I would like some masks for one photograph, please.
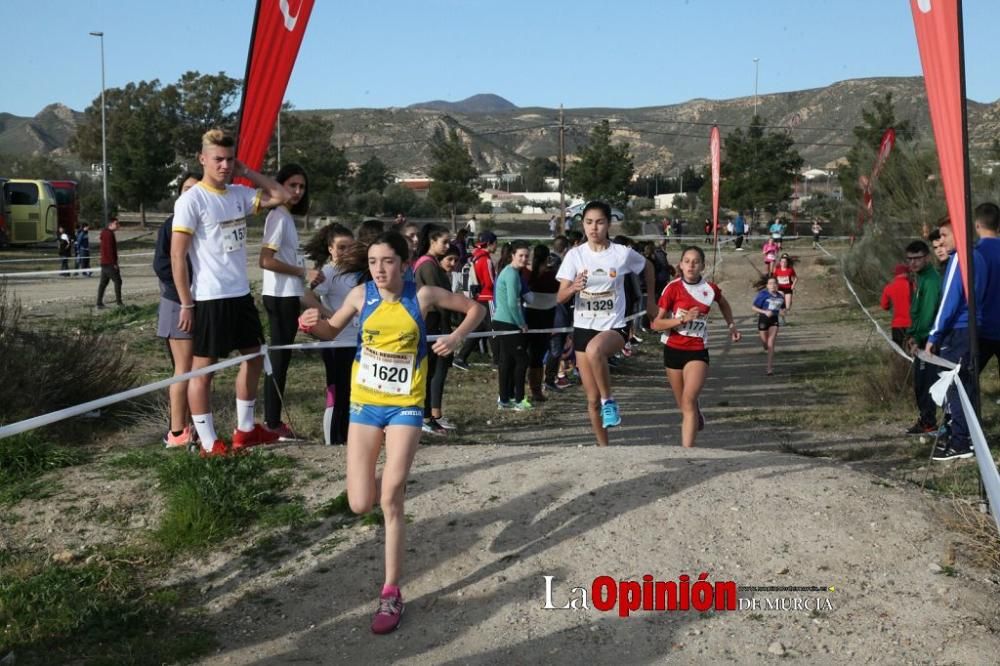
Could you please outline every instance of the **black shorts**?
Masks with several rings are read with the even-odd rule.
[[[681,370],[688,362],[695,361],[702,361],[709,364],[709,353],[707,349],[697,350],[681,350],[673,348],[669,346],[664,346],[664,367],[670,369]]]
[[[604,331],[592,329],[573,327],[573,336],[574,350],[581,353],[585,352],[587,346],[591,340]],[[625,342],[628,342],[629,336],[626,327],[621,328],[607,329],[619,333]]]
[[[196,301],[193,335],[193,356],[212,358],[222,358],[228,356],[233,350],[248,349],[260,346],[264,341],[262,328],[258,312],[251,294],[239,297],[201,301]]]
[[[759,331],[765,331],[772,327],[779,326],[779,318],[767,316],[758,313],[758,318],[757,327]]]

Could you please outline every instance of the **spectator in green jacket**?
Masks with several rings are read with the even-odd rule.
[[[493,327],[495,331],[509,332],[497,338],[499,357],[499,390],[498,409],[528,410],[533,405],[525,397],[525,382],[528,363],[527,340],[527,326],[522,301],[527,286],[522,282],[521,272],[528,264],[530,255],[528,242],[515,240],[511,245],[511,261],[501,272],[497,279],[494,292],[494,304]]]
[[[918,240],[909,244],[906,249],[906,260],[912,274],[915,289],[911,298],[910,316],[912,325],[906,330],[911,354],[925,346],[936,315],[941,294],[941,275],[926,243]],[[913,368],[915,396],[919,414],[917,422],[907,430],[905,434],[918,435],[932,433],[937,430],[936,406],[928,391],[937,378],[935,366],[914,357]]]

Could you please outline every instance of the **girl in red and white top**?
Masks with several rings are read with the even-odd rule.
[[[731,307],[718,286],[705,280],[702,275],[705,264],[704,251],[692,245],[684,250],[680,264],[681,276],[668,284],[660,296],[657,316],[651,323],[651,329],[666,332],[661,338],[664,342],[664,363],[668,380],[682,414],[681,442],[684,447],[694,447],[697,432],[703,429],[705,421],[700,409],[698,398],[707,376],[709,361],[707,316],[713,303],[717,303],[728,326],[732,342],[737,342],[742,338],[734,322]]]
[[[785,301],[785,310],[790,311],[792,304],[794,289],[797,282],[797,275],[793,266],[793,262],[787,253],[782,253],[777,266],[772,273],[777,280],[778,290],[784,295]]]

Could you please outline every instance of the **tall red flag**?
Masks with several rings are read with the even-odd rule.
[[[250,46],[237,132],[238,139],[237,158],[256,171],[261,168],[291,74],[315,0],[258,0]]]
[[[952,222],[964,286],[968,295],[969,261],[967,239],[967,209],[964,98],[964,84],[961,71],[960,21],[958,0],[910,0],[911,7],[927,92],[928,102],[949,216]]]
[[[718,246],[719,220],[719,199],[720,181],[721,155],[720,134],[718,126],[713,126],[710,135],[710,147],[712,178],[712,207],[714,238],[716,246]]]

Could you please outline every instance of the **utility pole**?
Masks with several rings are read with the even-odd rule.
[[[560,103],[559,122],[559,183],[560,205],[560,218],[556,227],[561,235],[565,231],[564,227],[566,215],[564,180],[565,162],[565,130],[563,105]]]
[[[755,67],[754,92],[754,117],[758,116],[757,115],[758,97],[758,85],[759,63],[759,58],[754,57],[753,60]]]
[[[280,172],[282,162],[281,155],[281,108],[279,107],[277,118],[276,128],[277,142],[277,168]]]
[[[108,178],[107,147],[106,118],[105,87],[104,31],[95,31],[88,33],[92,36],[98,37],[100,41],[101,67],[101,116],[102,138],[102,172],[103,194],[103,217],[102,228],[108,225],[109,219]]]

